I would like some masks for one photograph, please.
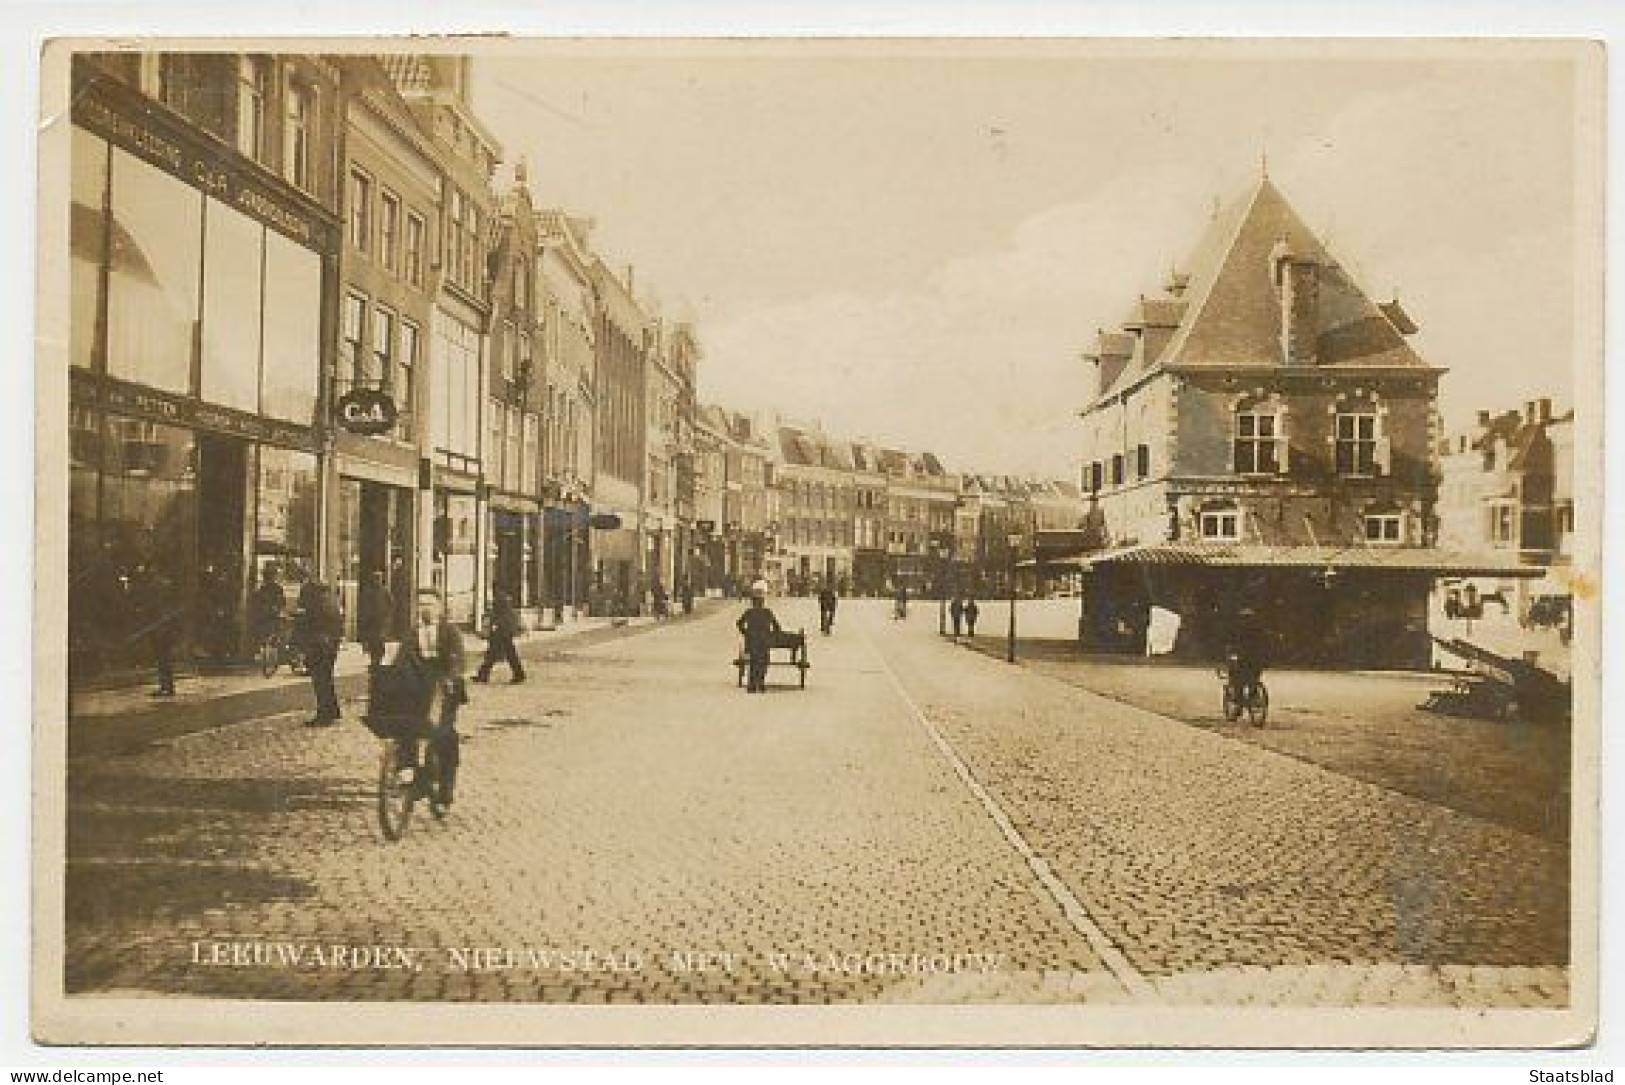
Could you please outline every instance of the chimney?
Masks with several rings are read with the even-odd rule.
[[[1534,424],[1537,416],[1537,402],[1533,400],[1526,402],[1524,406],[1524,421],[1528,424]]]
[[[1281,312],[1281,346],[1288,365],[1314,365],[1317,361],[1318,319],[1318,265],[1313,258],[1295,255],[1284,236],[1271,252],[1272,268],[1279,291]]]
[[[1480,428],[1486,428],[1490,425],[1491,419],[1491,411],[1482,409],[1477,412],[1477,423]]]
[[[1543,425],[1550,423],[1551,419],[1551,399],[1548,397],[1542,397],[1537,404],[1537,421]]]

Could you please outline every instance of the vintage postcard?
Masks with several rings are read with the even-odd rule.
[[[1597,1019],[1604,50],[1587,41],[393,39],[54,41],[45,52],[40,138],[33,1034],[44,1043],[345,1045],[1550,1046],[1588,1043]]]

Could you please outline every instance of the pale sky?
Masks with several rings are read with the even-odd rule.
[[[1253,183],[1267,149],[1270,177],[1376,300],[1398,294],[1422,330],[1412,341],[1429,363],[1451,369],[1440,394],[1448,425],[1543,394],[1571,404],[1576,251],[1574,69],[1563,59],[1520,57],[1262,59],[1208,45],[1181,57],[1020,54],[1013,43],[926,55],[876,46],[857,58],[780,44],[773,55],[663,55],[656,46],[612,45],[476,60],[476,108],[515,159],[526,156],[537,201],[596,219],[594,243],[613,265],[635,264],[637,288],[671,318],[693,320],[703,347],[702,399],[822,419],[831,432],[935,451],[953,468],[1075,476],[1088,368],[1079,358],[1099,327],[1113,327],[1195,247],[1216,199],[1233,200]]]

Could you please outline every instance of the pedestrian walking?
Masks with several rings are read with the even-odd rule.
[[[393,623],[395,607],[394,598],[384,579],[384,573],[380,570],[371,572],[362,584],[357,605],[357,637],[368,656],[370,669],[377,669],[382,663],[387,638]]]
[[[404,639],[412,630],[414,626],[411,593],[412,587],[410,573],[405,559],[399,554],[392,559],[389,580],[389,588],[392,608],[389,626],[390,634],[397,639]]]
[[[838,604],[838,597],[836,591],[827,581],[820,589],[818,596],[821,632],[826,635],[831,635]]]
[[[651,593],[653,608],[653,615],[658,619],[664,619],[669,617],[669,597],[662,580],[657,579],[653,582]]]
[[[765,604],[765,583],[759,581],[753,586],[750,606],[737,620],[736,627],[743,637],[747,664],[747,693],[765,692],[765,680],[771,656],[771,648],[775,637],[783,631],[775,615]]]
[[[966,608],[965,601],[961,596],[955,595],[949,606],[949,611],[952,628],[952,636],[956,638],[961,635]]]
[[[694,602],[694,592],[691,579],[685,577],[681,584],[679,591],[680,603],[685,616],[692,615]]]
[[[333,673],[342,636],[342,615],[330,589],[319,581],[313,578],[305,582],[300,592],[294,626],[294,640],[301,650],[312,685],[316,703],[315,716],[305,724],[313,727],[330,725],[340,720],[340,710],[335,690]]]
[[[517,651],[515,640],[520,631],[519,617],[508,592],[499,590],[495,596],[490,617],[485,655],[474,677],[474,682],[488,683],[493,668],[499,662],[506,662],[510,669],[512,685],[525,682],[526,674]]]
[[[898,620],[906,620],[907,616],[908,596],[909,595],[907,585],[900,583],[896,589],[894,603],[894,618]]]
[[[139,629],[149,645],[156,676],[156,689],[151,696],[168,698],[176,695],[174,658],[183,627],[184,607],[174,583],[160,568],[150,565],[137,566],[132,584]]]
[[[979,611],[978,605],[974,597],[966,597],[963,612],[968,636],[974,638]]]

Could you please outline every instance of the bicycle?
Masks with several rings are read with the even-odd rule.
[[[1256,677],[1244,684],[1240,679],[1240,657],[1231,654],[1226,660],[1226,664],[1216,672],[1223,684],[1223,718],[1228,722],[1237,722],[1245,711],[1250,723],[1257,727],[1263,727],[1267,721],[1269,697],[1267,688],[1261,679]]]
[[[292,641],[288,627],[285,623],[262,638],[256,654],[262,674],[266,678],[272,677],[280,666],[286,665],[294,675],[306,673],[302,650]]]
[[[381,740],[377,787],[377,814],[384,837],[393,842],[402,839],[408,830],[417,801],[427,799],[431,814],[439,821],[446,816],[444,772],[437,738],[440,728],[454,726],[454,722],[445,718],[446,690],[442,682],[434,682],[426,704],[401,711],[405,706],[385,705],[375,708],[382,699],[375,697],[362,721]]]

